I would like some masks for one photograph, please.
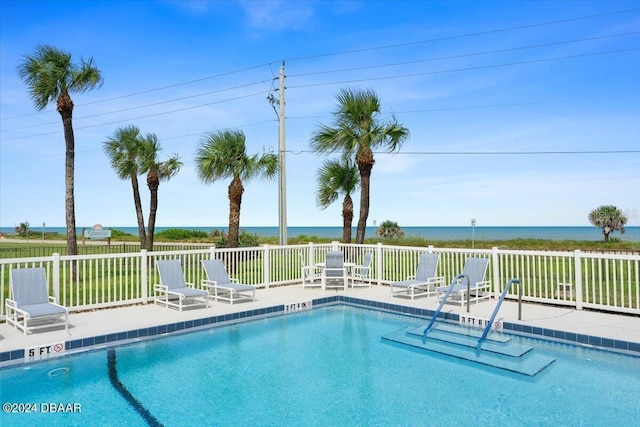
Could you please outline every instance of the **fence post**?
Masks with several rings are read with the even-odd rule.
[[[383,273],[383,254],[382,243],[378,242],[376,246],[376,258],[375,262],[376,268],[376,283],[379,287],[381,284],[382,277]]]
[[[266,289],[270,288],[270,283],[271,279],[270,274],[270,255],[269,244],[265,244],[263,247],[263,281],[266,285]],[[279,249],[282,250],[282,247]]]
[[[140,264],[141,276],[141,296],[144,304],[148,304],[148,282],[149,284],[148,275],[148,254],[146,249],[142,249],[141,252]]]
[[[575,286],[576,309],[579,310],[583,310],[582,302],[583,304],[582,285],[582,275],[581,254],[581,250],[574,250],[574,260],[575,276],[574,274],[575,281],[574,288]]]
[[[60,305],[65,305],[60,298],[60,267],[61,269],[60,262],[60,253],[52,253],[52,281],[54,297],[55,297]]]
[[[308,265],[312,265],[315,264],[315,255],[314,244],[313,242],[309,242],[308,244],[307,261],[306,261]]]
[[[492,247],[492,271],[493,279],[492,277],[493,285],[493,290],[494,294],[493,297],[496,298],[501,294],[500,279],[500,273],[499,256],[498,251],[500,250],[496,247]]]

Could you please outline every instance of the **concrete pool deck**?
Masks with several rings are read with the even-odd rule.
[[[63,328],[39,331],[26,335],[5,322],[0,324],[0,353],[6,356],[9,352],[20,352],[27,348],[85,339],[136,330],[183,322],[195,321],[195,326],[200,326],[199,319],[265,309],[280,305],[332,297],[337,295],[379,303],[393,305],[402,312],[417,309],[436,311],[438,303],[435,297],[413,299],[392,297],[388,286],[373,286],[369,288],[359,288],[342,291],[303,288],[300,284],[256,290],[256,301],[231,304],[210,300],[209,308],[196,308],[181,312],[153,304],[139,305],[82,312],[70,313],[68,334]],[[640,316],[613,314],[530,303],[522,303],[522,320],[518,320],[518,303],[505,300],[495,320],[523,326],[526,333],[526,327],[536,328],[541,338],[554,338],[552,334],[544,337],[540,330],[564,331],[568,334],[602,338],[611,341],[632,343],[631,354],[640,355]],[[485,300],[471,306],[470,316],[488,319],[496,306],[496,300]],[[466,307],[445,303],[444,313],[466,315]],[[4,357],[0,365],[14,363]],[[119,344],[101,341],[94,344],[113,345]],[[578,339],[577,344],[590,344]],[[144,339],[148,336],[141,336],[137,339]]]

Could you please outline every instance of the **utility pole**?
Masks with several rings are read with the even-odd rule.
[[[284,61],[279,71],[279,112],[278,116],[279,122],[279,203],[279,245],[287,245],[288,241],[287,236],[287,220],[286,197],[286,167],[285,144],[285,86]]]

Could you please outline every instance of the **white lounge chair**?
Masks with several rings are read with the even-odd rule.
[[[436,276],[440,255],[433,253],[423,253],[420,256],[415,275],[407,278],[407,280],[390,283],[391,293],[393,297],[408,297],[413,300],[415,298],[421,296],[428,296],[436,293],[438,285],[444,284],[444,277],[440,276]]]
[[[302,253],[300,253],[301,270],[302,278],[302,287],[321,287],[321,275],[320,268],[314,264],[306,264]]]
[[[372,282],[371,279],[371,272],[372,266],[373,254],[369,252],[364,254],[363,261],[361,265],[357,266],[353,269],[352,280],[352,287],[371,287]]]
[[[61,325],[68,331],[68,309],[58,304],[55,297],[49,296],[46,276],[44,267],[32,268],[10,269],[10,297],[5,300],[7,322],[14,325],[15,329],[21,329],[26,336],[30,331]]]
[[[167,260],[157,260],[156,265],[160,278],[160,284],[154,284],[155,293],[154,300],[156,304],[177,308],[180,312],[185,308],[208,307],[208,293],[206,290],[196,289],[192,283],[186,283],[180,262],[177,258]]]
[[[462,274],[457,275],[449,286],[439,287],[436,292],[439,303],[451,287],[451,292],[447,301],[448,302],[458,303],[462,306],[466,304],[468,300],[478,302],[483,299],[487,299],[491,297],[490,288],[491,282],[488,280],[484,280],[490,259],[484,258],[475,258],[471,257],[466,260]],[[469,292],[467,292],[467,281],[469,284]]]
[[[329,251],[326,255],[325,263],[322,272],[321,281],[323,290],[330,288],[342,288],[346,291],[348,287],[348,281],[347,270],[344,264],[343,253],[340,251]]]
[[[203,260],[202,264],[208,279],[203,279],[201,284],[203,288],[207,289],[210,294],[217,301],[218,299],[228,301],[232,304],[238,301],[248,300],[255,301],[255,296],[256,286],[250,285],[240,284],[237,279],[230,279],[224,265],[220,259],[211,259],[209,260]]]

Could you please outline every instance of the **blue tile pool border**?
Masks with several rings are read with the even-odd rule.
[[[273,306],[179,322],[142,328],[65,341],[66,353],[92,350],[161,336],[182,331],[196,330],[211,326],[223,326],[248,320],[285,314],[285,304],[281,304]],[[503,322],[503,331],[535,338],[557,341],[574,345],[622,353],[640,358],[640,343],[574,333],[559,330],[537,327],[517,323]],[[312,299],[312,307],[321,307],[331,305],[344,304],[373,309],[390,313],[429,318],[434,315],[434,311],[425,309],[338,295]],[[18,363],[24,359],[24,349],[17,349],[0,353],[0,366],[10,366]],[[453,313],[440,313],[439,317],[443,320],[457,323],[460,315]]]

